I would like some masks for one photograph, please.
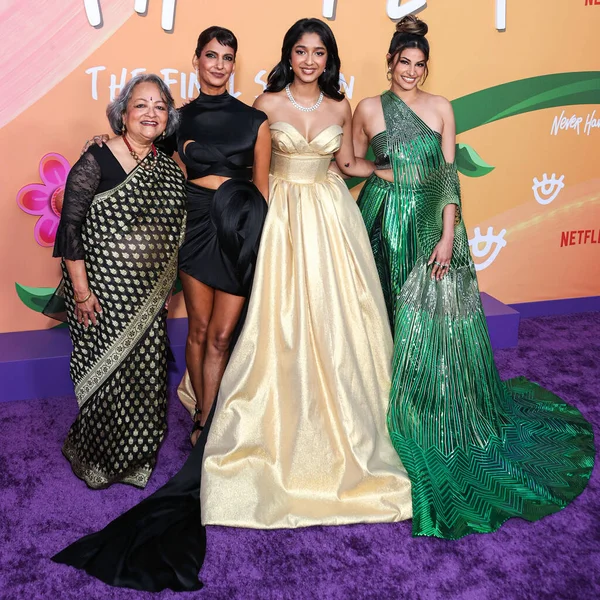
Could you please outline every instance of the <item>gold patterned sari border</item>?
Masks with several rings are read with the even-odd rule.
[[[80,408],[120,365],[122,361],[137,344],[156,316],[157,312],[162,306],[176,276],[178,255],[174,253],[167,266],[164,274],[157,283],[154,289],[131,322],[105,353],[96,362],[75,387],[75,393]]]

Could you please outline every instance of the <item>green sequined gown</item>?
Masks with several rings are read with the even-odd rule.
[[[394,173],[394,184],[373,176],[367,180],[358,201],[370,238],[387,304],[394,337],[393,375],[387,421],[391,439],[412,481],[413,535],[456,539],[473,532],[492,532],[510,517],[519,517],[532,521],[562,509],[584,490],[593,469],[594,453],[592,428],[579,411],[548,391],[522,377],[501,382],[494,361],[465,227],[460,216],[460,189],[455,165],[446,163],[441,148],[441,135],[431,129],[400,99],[390,91],[381,96],[386,129],[370,141],[380,164],[388,163]],[[458,205],[451,270],[441,282],[432,281],[427,261],[442,232],[442,210],[449,202]]]

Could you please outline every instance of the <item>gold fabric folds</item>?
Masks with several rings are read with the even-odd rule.
[[[389,397],[392,342],[386,309],[370,245],[359,210],[341,178],[327,169],[333,153],[340,147],[342,131],[338,125],[327,128],[309,143],[288,123],[276,123],[271,126],[275,160],[272,167],[269,211],[263,232],[246,322],[224,376],[206,449],[201,494],[203,523],[256,528],[282,528],[353,523],[398,521],[411,517],[410,483],[386,430],[386,411]]]

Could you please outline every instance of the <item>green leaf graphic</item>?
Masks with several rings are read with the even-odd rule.
[[[456,161],[457,169],[464,175],[471,177],[481,177],[491,172],[495,167],[488,164],[483,160],[473,148],[465,144],[460,143],[456,145]]]
[[[15,282],[15,285],[17,293],[22,302],[29,308],[37,312],[42,312],[47,303],[55,291],[55,288],[39,288],[23,286]]]
[[[455,113],[457,134],[505,118],[541,109],[573,105],[596,104],[600,103],[600,71],[588,71],[553,74],[529,78],[503,84],[482,90],[451,101]]]

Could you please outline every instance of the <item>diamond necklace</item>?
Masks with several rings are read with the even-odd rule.
[[[286,93],[288,97],[293,106],[297,109],[304,112],[310,112],[314,111],[319,108],[323,100],[324,96],[323,90],[321,91],[318,99],[315,104],[309,107],[305,107],[299,104],[294,98],[290,89],[290,84],[287,84],[285,88]]]

